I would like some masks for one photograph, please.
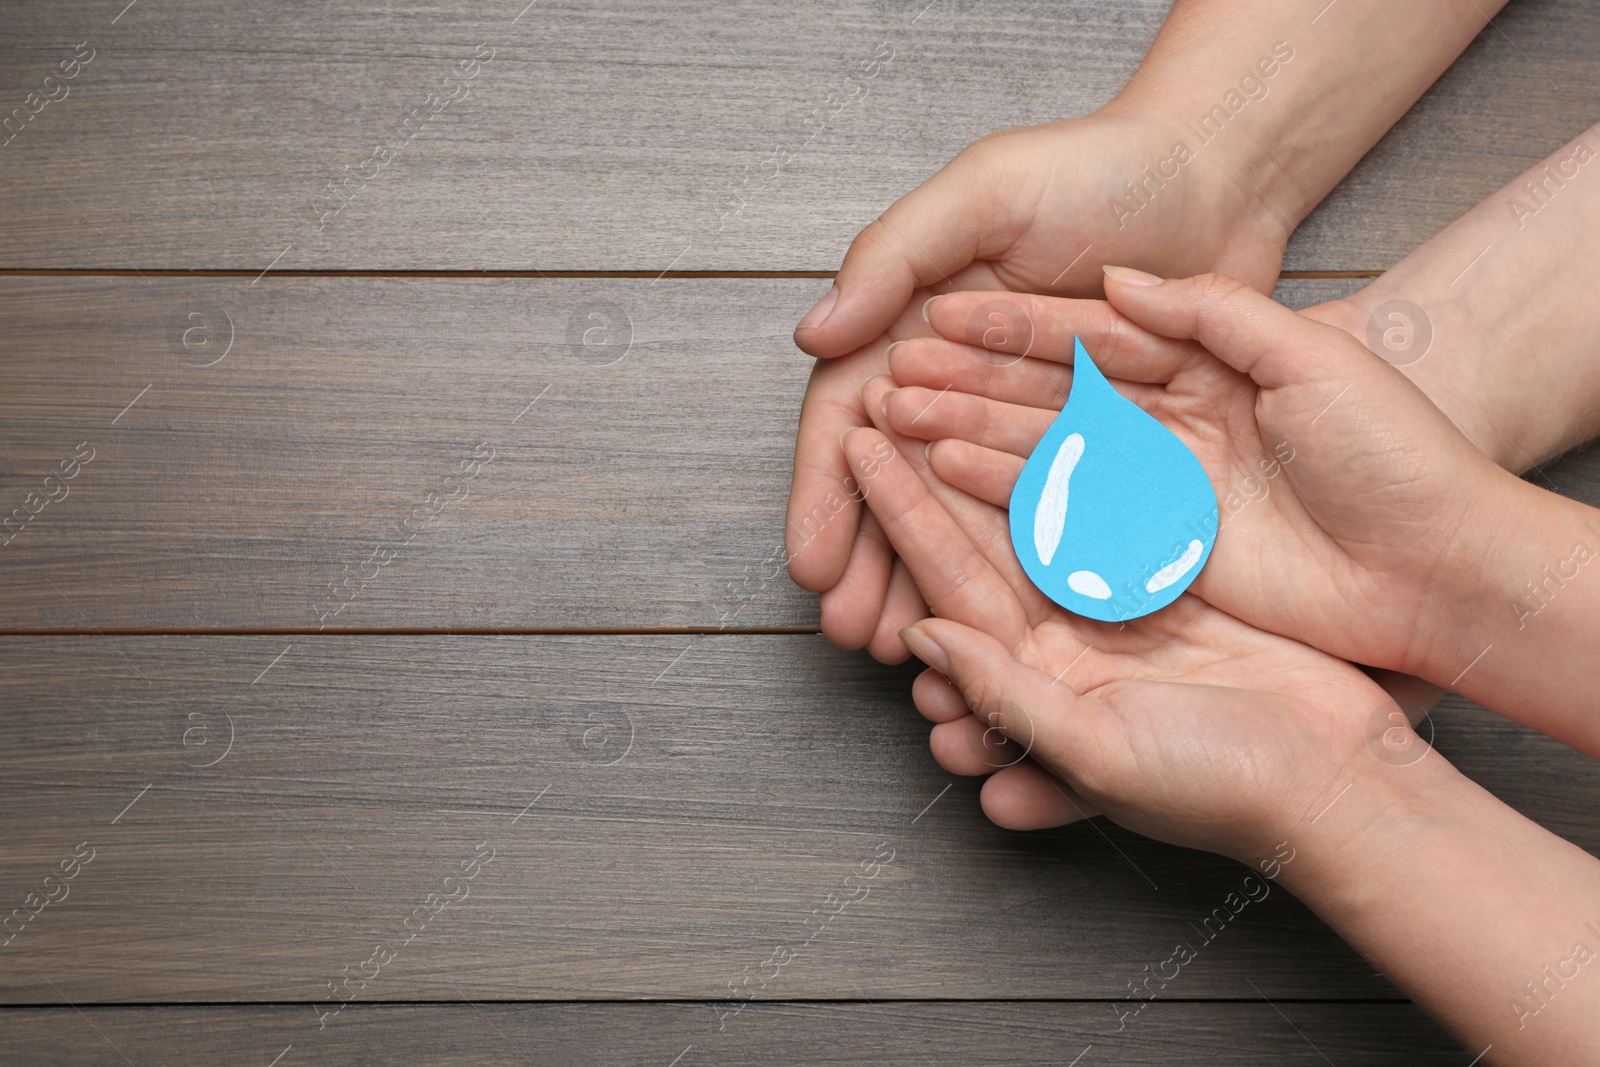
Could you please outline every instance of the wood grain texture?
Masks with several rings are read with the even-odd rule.
[[[1458,1067],[1470,1059],[1420,1011],[1408,1004],[1220,1003],[1154,1003],[1122,1030],[1106,1004],[1060,1003],[875,1002],[773,1003],[753,1005],[719,1032],[715,1013],[705,1004],[459,1004],[353,1008],[320,1032],[306,1007],[92,1008],[11,1009],[0,1012],[0,1056],[43,1067],[91,1062],[162,1062],[236,1063],[296,1067],[308,1064],[388,1064],[401,1060],[434,1064],[651,1064],[657,1067],[768,1062],[809,1065],[1065,1065],[1082,1053],[1080,1064],[1256,1065]]]
[[[826,281],[410,280],[347,278],[160,280],[10,278],[0,281],[7,328],[0,336],[0,433],[6,442],[0,487],[10,514],[86,441],[94,457],[0,552],[8,580],[25,583],[1,613],[12,627],[556,627],[816,625],[817,607],[783,573],[781,544],[798,407],[811,362],[788,339],[794,323]]]
[[[0,835],[7,843],[0,903],[37,911],[0,951],[0,1001],[15,1004],[261,1000],[334,1005],[328,983],[341,982],[340,1000],[728,998],[736,988],[764,998],[1116,998],[1186,941],[1199,956],[1163,994],[1175,999],[1272,997],[1384,998],[1395,992],[1300,905],[1277,888],[1218,931],[1202,924],[1249,873],[1231,861],[1149,842],[1100,822],[1027,835],[996,830],[976,810],[976,782],[946,776],[926,753],[926,725],[908,704],[911,669],[889,670],[813,636],[153,637],[0,637],[0,705],[8,708],[8,755],[0,774]],[[1457,701],[1433,716],[1440,750],[1508,801],[1584,848],[1599,849],[1600,767],[1570,750]],[[76,872],[59,904],[28,900],[64,862]],[[473,880],[462,876],[483,842],[495,855]]]
[[[853,234],[977,137],[997,129],[1084,114],[1109,100],[1135,68],[1169,7],[1166,1],[981,4],[965,0],[844,0],[779,8],[757,3],[544,2],[323,4],[294,0],[244,8],[220,3],[122,6],[80,0],[52,5],[8,4],[0,58],[0,101],[18,107],[84,41],[95,51],[62,98],[45,106],[0,153],[0,195],[9,208],[0,240],[0,267],[160,268],[553,269],[834,269]],[[1589,0],[1520,0],[1509,7],[1301,230],[1289,249],[1289,269],[1380,269],[1594,121],[1600,109],[1600,70],[1591,59],[1600,13]],[[329,183],[347,183],[348,206],[327,220]],[[828,129],[813,138],[808,116],[838,107]],[[430,118],[393,133],[419,107]],[[1308,39],[1320,3],[1306,2]],[[373,163],[379,144],[396,155]]]
[[[795,428],[810,361],[790,343],[791,326],[826,283],[817,280],[264,278],[178,279],[0,278],[0,519],[0,570],[7,582],[0,629],[343,628],[741,628],[817,626],[817,600],[789,583],[780,554]],[[1547,473],[1563,492],[1600,503],[1600,456],[1576,456]],[[1360,280],[1287,280],[1278,295],[1297,307],[1351,292]],[[93,456],[70,481],[59,476],[83,445]]]

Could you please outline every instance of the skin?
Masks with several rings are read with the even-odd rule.
[[[1004,826],[1052,825],[1103,812],[1142,832],[1256,862],[1270,841],[1295,839],[1299,860],[1281,879],[1488,1063],[1581,1062],[1600,1048],[1594,992],[1564,969],[1600,886],[1595,860],[1501,806],[1430,752],[1416,763],[1382,754],[1419,743],[1373,679],[1284,636],[1253,629],[1193,597],[1113,635],[1064,632],[1015,565],[1001,513],[988,502],[1009,495],[1004,466],[967,453],[970,495],[949,489],[934,472],[961,482],[959,442],[945,439],[930,455],[909,437],[928,428],[890,422],[900,397],[881,407],[885,363],[905,382],[916,344],[889,352],[890,343],[930,334],[912,313],[928,295],[967,288],[1095,295],[1095,267],[1116,261],[1169,274],[1222,269],[1263,290],[1262,234],[1275,235],[1274,271],[1287,233],[1360,154],[1414,99],[1499,5],[1416,5],[1401,11],[1354,3],[1309,12],[1224,0],[1179,5],[1130,88],[1100,114],[1108,141],[1130,140],[1208,106],[1207,94],[1250,49],[1237,25],[1290,39],[1273,17],[1290,18],[1304,83],[1277,82],[1273,105],[1253,108],[1182,182],[1171,185],[1097,246],[1089,209],[1151,158],[1103,144],[1051,159],[1049,137],[986,139],[863,233],[825,302],[796,331],[800,347],[822,358],[803,412],[790,517],[791,570],[798,583],[823,592],[823,626],[831,639],[893,662],[910,646],[933,666],[913,688],[941,762],[960,773],[985,773],[984,810]],[[1448,361],[1428,358],[1400,371],[1478,450],[1506,469],[1525,470],[1592,434],[1600,406],[1583,329],[1592,283],[1562,297],[1561,284],[1588,269],[1570,244],[1592,230],[1571,169],[1521,213],[1487,201],[1365,291],[1309,313],[1359,340],[1382,303],[1400,297],[1421,306]],[[1371,577],[1404,544],[1366,538],[1372,518],[1277,477],[1277,518],[1341,572],[1347,592],[1367,593],[1393,638],[1407,609],[1442,624],[1387,660],[1437,670],[1450,656],[1472,656],[1461,691],[1585,746],[1594,743],[1586,681],[1572,671],[1597,640],[1595,603],[1584,582],[1548,573],[1592,516],[1576,506],[1460,466],[1468,509],[1449,494],[1398,495],[1412,424],[1383,427],[1396,449],[1369,451],[1361,474],[1389,473],[1387,504],[1457,507],[1462,541],[1478,539],[1481,581],[1434,577],[1419,595],[1417,567]],[[1200,436],[1194,372],[1171,397],[1169,380],[1122,382],[1175,419],[1186,396],[1191,431]],[[1010,586],[1027,619],[1020,643],[1005,645],[1004,601],[979,578],[985,565]],[[870,508],[833,510],[824,530],[806,526],[820,493],[842,489]],[[1234,403],[1231,426],[1208,428],[1219,454],[1252,455]],[[1026,239],[1038,232],[1046,253],[1071,246],[1084,252],[1047,280]],[[1380,642],[1321,609],[1306,619],[1354,641]],[[1263,383],[1225,359],[1261,392],[1292,400],[1310,379]],[[1050,382],[1038,378],[998,400],[1030,407]],[[1421,461],[1409,473],[1425,489],[1437,468]],[[1542,594],[1517,601],[1507,593],[1537,581]],[[1401,511],[1380,521],[1403,527],[1417,516]],[[1389,396],[1370,411],[1406,414]],[[893,633],[931,608],[939,617]],[[1327,354],[1313,343],[1300,349],[1313,362]],[[1407,680],[1375,671],[1394,692]],[[990,382],[1024,380],[989,370]],[[1165,148],[1154,133],[1139,148]]]
[[[1291,230],[1452,61],[1502,4],[1488,0],[1446,5],[1394,5],[1375,0],[1344,0],[1335,8],[1244,0],[1178,0],[1141,68],[1116,100],[1087,117],[990,135],[970,146],[922,186],[898,201],[854,240],[831,290],[796,329],[796,344],[820,358],[802,408],[787,528],[790,574],[799,585],[822,594],[823,631],[842,647],[866,647],[879,659],[895,663],[908,655],[896,632],[927,609],[879,528],[861,522],[859,495],[837,444],[841,432],[870,423],[859,393],[863,382],[886,371],[889,344],[928,332],[915,311],[931,293],[975,288],[1097,296],[1102,264],[1122,263],[1170,274],[1222,270],[1265,292],[1272,286]],[[1114,206],[1145,167],[1168,155],[1193,122],[1268,58],[1279,41],[1294,53],[1271,78],[1256,74],[1266,92],[1239,111],[1222,135],[1196,149],[1196,159],[1130,218]]]
[[[1600,304],[1589,297],[1600,287],[1600,261],[1581,252],[1586,236],[1600,230],[1600,130],[1591,128],[1506,184],[1362,290],[1348,298],[1307,309],[1305,315],[1340,328],[1365,343],[1376,311],[1392,301],[1405,300],[1421,311],[1433,340],[1426,354],[1400,368],[1481,451],[1507,470],[1524,472],[1600,434],[1600,360],[1594,359],[1600,330]],[[1397,321],[1378,316],[1380,327]]]
[[[1339,331],[1284,309],[1236,282],[1213,276],[1166,282],[1111,269],[1107,303],[1031,298],[1033,358],[998,363],[950,340],[921,341],[925,359],[909,359],[904,378],[932,369],[958,384],[951,391],[868,383],[889,429],[943,439],[928,452],[937,478],[999,508],[1005,504],[1022,465],[1064,400],[1063,368],[1040,357],[1069,358],[1075,332],[1127,395],[1184,440],[1208,471],[1222,506],[1222,520],[1211,559],[1191,588],[1204,600],[1247,623],[1359,662],[1411,674],[1456,691],[1593,755],[1600,755],[1600,696],[1593,692],[1584,650],[1600,642],[1600,589],[1600,562],[1600,512],[1508,475],[1464,439],[1406,378]],[[927,309],[934,325],[963,323],[982,294],[951,294]],[[1274,471],[1255,500],[1238,493],[1240,473]],[[1005,395],[1046,406],[1006,402]]]
[[[1409,301],[1423,314],[1434,338],[1425,356],[1400,368],[1479,449],[1507,470],[1524,471],[1600,433],[1600,362],[1594,361],[1592,337],[1600,336],[1600,305],[1586,298],[1600,283],[1600,261],[1572,253],[1572,242],[1600,223],[1600,184],[1560,178],[1584,167],[1584,150],[1600,151],[1600,135],[1587,131],[1471,210],[1380,278],[1353,296],[1309,309],[1303,314],[1365,341],[1373,311],[1393,300]],[[1584,598],[1574,596],[1549,567],[1571,557],[1572,542],[1561,543],[1562,511],[1582,532],[1583,513],[1534,493],[1529,504],[1537,511],[1551,510],[1551,521],[1521,527],[1516,543],[1523,566],[1507,565],[1501,575],[1484,575],[1489,606],[1464,609],[1485,622],[1480,641],[1460,651],[1465,663],[1490,644],[1501,654],[1479,661],[1465,678],[1445,677],[1445,683],[1486,683],[1477,699],[1515,715],[1527,703],[1527,688],[1507,669],[1504,654],[1519,645],[1518,660],[1539,664],[1550,658],[1550,625],[1560,613],[1579,613],[1565,633],[1582,638]],[[1070,387],[1070,368],[1043,359],[1022,359],[940,342],[918,354],[912,344],[894,350],[890,363],[905,382],[939,390],[952,389],[1007,402],[1060,408]],[[1415,720],[1442,690],[1390,672],[1373,672]],[[1014,812],[1032,810],[1041,826],[1068,816],[1042,775],[1019,795]],[[1534,700],[1532,723],[1556,714],[1584,718],[1584,704],[1568,700],[1559,662],[1550,691]],[[967,774],[988,773],[997,762],[935,744],[935,752],[949,769]],[[955,441],[936,449],[946,474],[959,483],[977,474]],[[1234,503],[1279,484],[1257,469],[1254,483]],[[949,718],[966,714],[957,696],[934,698]],[[994,501],[1009,496],[1009,480],[978,491]],[[1499,398],[1492,408],[1469,399],[1487,395]],[[1581,720],[1562,734],[1574,738],[1584,729]],[[1527,595],[1528,581],[1539,583],[1540,595]],[[1552,197],[1551,173],[1564,182]],[[928,683],[919,683],[918,693],[938,691]],[[1529,182],[1544,192],[1532,197]],[[1525,207],[1540,206],[1531,218]]]
[[[995,507],[960,520],[944,508],[889,440],[872,428],[848,433],[842,445],[866,486],[868,505],[938,616],[910,627],[903,638],[938,675],[918,680],[919,704],[953,696],[979,716],[939,722],[935,736],[959,722],[982,722],[1010,739],[996,746],[976,739],[981,759],[1030,757],[989,777],[981,794],[985,811],[1004,826],[1018,784],[1048,775],[1064,808],[1078,817],[1099,813],[1154,838],[1227,855],[1277,877],[1488,1064],[1587,1063],[1600,1048],[1600,965],[1578,963],[1574,948],[1600,949],[1585,920],[1600,928],[1600,861],[1511,811],[1467,780],[1405,727],[1382,689],[1355,668],[1294,641],[1254,629],[1187,594],[1164,612],[1118,628],[1064,613],[1032,589],[1004,545],[1004,515]]]

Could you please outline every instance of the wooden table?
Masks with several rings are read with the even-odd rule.
[[[778,562],[793,435],[808,364],[788,338],[858,228],[982,132],[1089,111],[1121,86],[1158,28],[1166,3],[841,0],[791,7],[695,0],[444,4],[74,0],[2,7],[0,102],[29,111],[0,152],[0,508],[5,514],[0,650],[0,894],[14,916],[0,959],[0,1060],[19,1063],[816,1063],[1468,1063],[1466,1053],[1281,890],[1216,929],[1200,927],[1247,872],[1227,860],[1149,843],[1102,821],[1034,835],[998,831],[976,810],[976,787],[933,764],[901,670],[833,649],[818,633],[816,600],[790,585]],[[1517,0],[1300,230],[1279,295],[1300,307],[1351,290],[1600,115],[1600,9],[1586,0]],[[1453,698],[1432,716],[1439,750],[1508,801],[1592,851],[1598,847],[1596,766],[1563,747]],[[1197,960],[1138,1014],[1130,989],[1180,941],[1202,944]],[[1578,455],[1534,475],[1570,494],[1600,501],[1600,465]],[[850,76],[867,88],[812,134],[812,109],[834,110]]]

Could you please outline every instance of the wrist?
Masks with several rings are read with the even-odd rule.
[[[1563,411],[1523,393],[1542,385],[1527,375],[1504,374],[1505,343],[1493,321],[1484,321],[1482,300],[1442,300],[1407,283],[1395,269],[1351,295],[1303,310],[1302,315],[1342,330],[1396,368],[1422,392],[1478,450],[1503,469],[1517,474],[1562,452],[1576,441],[1574,432],[1562,422]],[[1448,359],[1440,357],[1441,338],[1448,346]]]
[[[1453,520],[1440,520],[1451,527],[1437,553],[1416,619],[1416,635],[1405,670],[1453,692],[1469,671],[1476,669],[1485,651],[1503,638],[1505,629],[1516,626],[1512,605],[1531,568],[1537,573],[1539,560],[1550,553],[1548,532],[1562,524],[1551,508],[1561,500],[1510,473],[1484,464],[1476,474],[1462,479],[1465,500]]]
[[[1249,77],[1256,88],[1250,96],[1222,77],[1171,68],[1176,65],[1149,60],[1123,91],[1095,113],[1100,116],[1139,120],[1159,132],[1164,154],[1150,163],[1154,174],[1169,181],[1177,179],[1191,186],[1197,208],[1225,213],[1233,226],[1285,248],[1294,229],[1326,192],[1310,199],[1292,189],[1294,184],[1279,155],[1264,148],[1282,133],[1275,128],[1281,117],[1261,105],[1263,89],[1270,89],[1271,81],[1252,73],[1252,63],[1240,61],[1234,82]],[[1280,79],[1285,69],[1267,47],[1260,59]],[[1217,86],[1214,100],[1194,90],[1196,84]],[[1237,113],[1230,111],[1225,101],[1243,105]]]
[[[1346,781],[1306,815],[1278,826],[1278,836],[1293,852],[1293,861],[1284,864],[1280,884],[1332,923],[1369,909],[1386,894],[1388,882],[1404,871],[1420,840],[1437,835],[1441,827],[1459,823],[1461,774],[1409,728],[1379,714],[1368,729],[1368,745],[1356,757]]]
[[[1112,187],[1122,205],[1117,219],[1143,218],[1145,205],[1167,204],[1166,234],[1149,233],[1147,240],[1155,249],[1199,242],[1210,251],[1200,258],[1169,257],[1144,264],[1164,276],[1177,277],[1211,271],[1227,274],[1269,294],[1277,283],[1282,256],[1300,214],[1287,216],[1259,194],[1259,184],[1268,165],[1249,150],[1245,137],[1232,136],[1201,143],[1181,104],[1141,90],[1131,86],[1088,117],[1141,129],[1139,139],[1146,145],[1144,158]]]
[[[1417,630],[1428,635],[1426,667],[1413,672],[1585,752],[1600,756],[1600,695],[1594,692],[1589,658],[1600,643],[1600,512],[1499,472],[1494,483],[1472,508],[1473,522],[1461,522],[1437,571],[1437,595]]]

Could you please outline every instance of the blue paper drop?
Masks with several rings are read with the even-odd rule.
[[[1210,555],[1218,528],[1218,504],[1210,481],[1195,455],[1169,429],[1113,389],[1082,345],[1075,339],[1074,377],[1067,403],[1028,459],[1010,497],[1010,526],[1014,549],[1031,581],[1053,601],[1076,614],[1103,621],[1119,622],[1147,615],[1175,601],[1199,574]]]

